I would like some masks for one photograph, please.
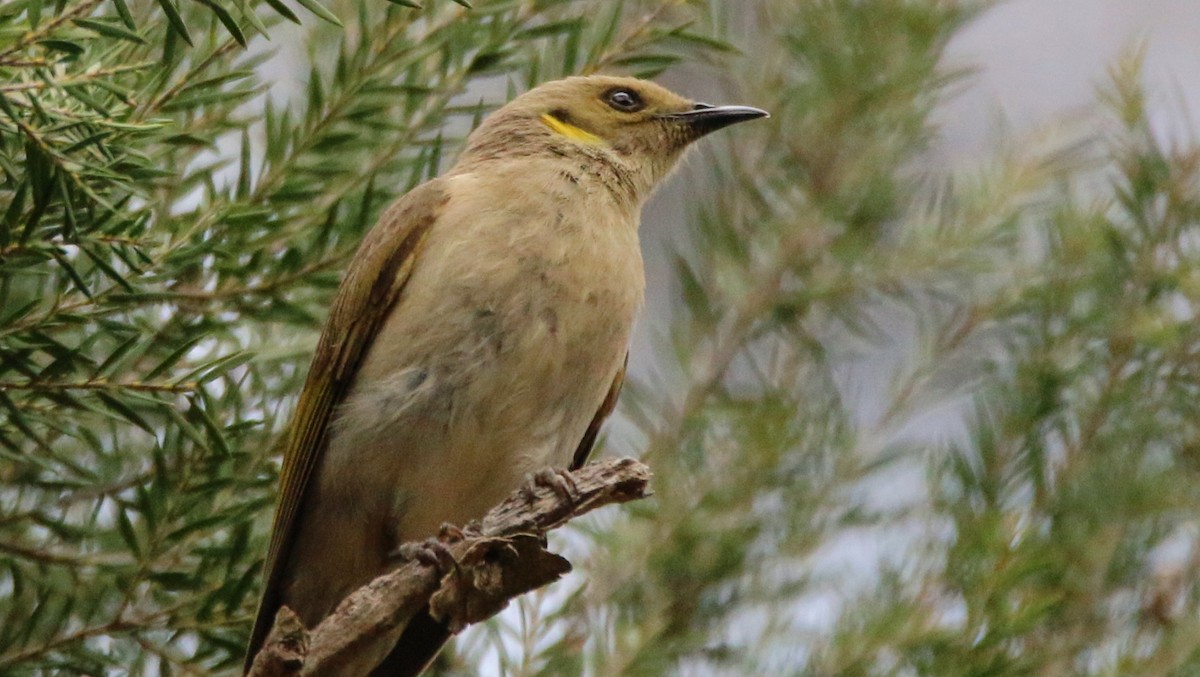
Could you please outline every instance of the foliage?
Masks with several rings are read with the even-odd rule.
[[[290,30],[280,22],[307,16],[280,2],[78,0],[49,6],[30,0],[0,7],[0,212],[0,454],[0,672],[205,672],[237,666],[254,604],[277,467],[271,453],[291,406],[340,268],[384,204],[439,169],[442,152],[510,90],[570,71],[615,67],[652,74],[685,55],[719,52],[720,43],[704,35],[704,11],[687,5],[559,1],[463,3],[348,2],[326,8],[311,0],[299,4],[325,21]],[[271,72],[291,76],[296,66],[273,54],[268,34],[303,40],[313,50],[303,98],[272,89]]]
[[[1200,151],[1194,142],[1167,143],[1151,126],[1136,54],[1117,64],[1101,96],[1102,119],[1064,140],[1006,143],[969,167],[935,162],[933,111],[968,74],[945,68],[944,48],[988,3],[965,0],[761,0],[749,9],[736,3],[567,0],[389,3],[263,3],[69,0],[51,8],[30,0],[0,8],[0,480],[0,672],[212,672],[236,667],[253,605],[277,466],[272,454],[340,268],[383,204],[437,171],[478,117],[516,91],[558,75],[602,69],[653,74],[681,60],[704,59],[731,82],[729,99],[769,108],[774,117],[706,141],[709,157],[691,167],[692,228],[675,255],[675,309],[649,369],[634,374],[619,411],[657,475],[654,501],[595,519],[568,544],[581,574],[466,636],[440,666],[442,674],[672,674],[954,675],[1193,674],[1200,666],[1196,567],[1198,347]]]
[[[931,113],[963,73],[947,72],[941,61],[947,42],[987,5],[968,2],[779,2],[760,3],[752,58],[734,65],[740,98],[772,110],[773,126],[747,127],[713,158],[715,195],[701,201],[692,241],[676,263],[683,304],[658,364],[662,376],[627,394],[625,404],[645,435],[646,455],[656,472],[657,502],[597,531],[584,589],[562,606],[562,644],[545,652],[547,665],[584,665],[595,674],[794,674],[839,675],[1193,674],[1198,667],[1195,517],[1197,509],[1195,449],[1197,229],[1200,188],[1196,145],[1167,146],[1149,124],[1137,53],[1116,66],[1101,101],[1107,115],[1085,133],[1052,144],[1003,147],[977,167],[940,168],[930,163]],[[589,649],[569,664],[573,642]]]

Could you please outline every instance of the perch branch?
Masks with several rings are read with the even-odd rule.
[[[495,615],[518,595],[554,582],[571,569],[567,560],[544,549],[543,534],[599,507],[646,497],[651,474],[647,466],[631,458],[598,461],[561,477],[563,481],[534,483],[516,492],[462,532],[455,531],[432,550],[441,553],[443,561],[438,563],[429,558],[416,558],[350,594],[332,614],[311,631],[306,630],[293,612],[285,607],[277,615],[272,631],[248,673],[250,677],[285,677],[333,673],[348,660],[379,639],[396,635],[413,617],[427,607],[434,618],[447,624],[454,632]]]

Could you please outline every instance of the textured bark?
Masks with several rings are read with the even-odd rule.
[[[336,670],[343,661],[380,638],[394,635],[417,613],[428,607],[433,618],[448,624],[453,632],[497,614],[516,596],[554,582],[571,569],[568,561],[544,548],[544,533],[605,504],[628,502],[648,495],[650,468],[635,460],[627,458],[594,462],[572,472],[546,472],[461,531],[449,527],[436,542],[412,545],[411,550],[421,555],[350,594],[317,628],[307,632],[289,609],[281,608],[267,641],[247,674],[256,677],[281,677],[295,675],[319,675]]]

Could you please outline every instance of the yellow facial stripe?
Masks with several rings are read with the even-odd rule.
[[[599,137],[578,127],[563,121],[549,114],[542,114],[541,119],[547,126],[555,132],[570,139],[581,142],[591,144],[603,144],[603,140]]]

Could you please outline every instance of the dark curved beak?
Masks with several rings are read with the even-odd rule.
[[[692,128],[699,135],[704,135],[717,130],[737,123],[760,118],[769,117],[769,112],[754,107],[735,105],[714,106],[703,103],[695,103],[692,110],[664,115],[662,118],[681,122]]]

